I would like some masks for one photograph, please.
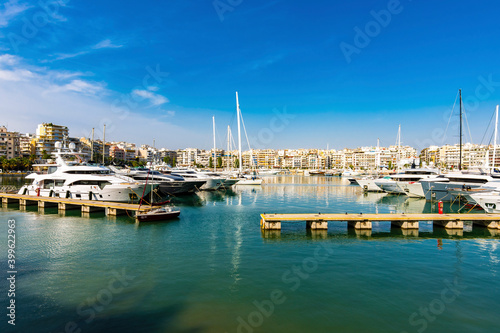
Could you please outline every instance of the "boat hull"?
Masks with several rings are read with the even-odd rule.
[[[366,192],[384,192],[380,187],[375,184],[375,180],[371,179],[357,179],[356,181],[359,186]]]
[[[101,189],[100,187],[96,186],[79,185],[75,186],[66,186],[46,188],[39,188],[34,185],[25,185],[19,190],[18,194],[32,195],[46,197],[54,197],[67,198],[79,200],[92,200],[99,201],[122,202],[138,202],[142,195],[147,196],[151,190],[151,186],[143,184],[132,184],[128,185],[108,185]]]
[[[206,178],[206,183],[202,186],[199,188],[202,190],[216,190],[220,188],[223,185],[224,179],[220,178]]]
[[[464,184],[463,183],[449,182],[427,181],[421,181],[421,185],[427,201],[440,201],[447,202],[456,200],[457,195],[453,193],[454,190],[461,189]],[[479,188],[482,184],[471,184],[473,183],[465,185],[472,189]]]
[[[246,185],[261,185],[263,181],[264,180],[260,179],[256,178],[258,179],[243,179],[239,180],[236,184],[237,186]]]
[[[385,192],[389,194],[403,194],[407,195],[405,191],[399,187],[396,181],[388,180],[385,180],[381,181],[376,181],[375,184],[379,187]]]
[[[177,218],[180,214],[180,211],[173,211],[169,212],[164,212],[156,214],[150,214],[146,213],[142,214],[137,214],[136,217],[139,222],[140,222],[163,221]]]
[[[425,196],[421,183],[417,182],[397,182],[398,186],[410,197],[415,198],[424,198]]]
[[[160,182],[159,191],[166,195],[175,195],[193,193],[201,187],[206,183],[204,180],[196,180],[190,181],[186,180],[186,181]]]
[[[499,193],[476,193],[470,195],[474,202],[476,203],[488,213],[492,213],[499,214],[500,212],[500,197]]]

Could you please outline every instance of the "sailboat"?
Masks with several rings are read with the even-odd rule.
[[[155,205],[159,206],[154,208],[155,204],[153,204],[153,194],[152,196],[153,191],[151,190],[151,199],[150,206],[151,204],[151,209],[145,212],[140,212],[140,208],[142,204],[144,197],[144,191],[139,204],[139,208],[136,214],[136,219],[140,222],[160,221],[174,219],[180,215],[180,210],[172,206],[165,206],[171,201],[166,201]],[[146,177],[146,182],[145,186],[146,188],[148,179]],[[154,182],[151,182],[152,190]]]
[[[237,115],[238,129],[238,147],[239,169],[239,176],[240,180],[235,185],[261,185],[263,180],[259,177],[257,177],[256,172],[252,175],[247,176],[243,176],[242,167],[243,163],[242,159],[241,136],[241,111],[239,106],[238,93],[237,91],[236,94]]]
[[[456,191],[464,188],[473,189],[480,187],[493,180],[493,178],[489,175],[478,173],[467,173],[462,171],[462,112],[463,114],[462,94],[460,88],[459,92],[460,110],[460,125],[459,154],[458,172],[438,176],[435,178],[424,179],[420,181],[425,196],[428,201],[454,201],[458,195]]]

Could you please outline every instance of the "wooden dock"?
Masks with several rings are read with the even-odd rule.
[[[500,214],[423,214],[406,214],[402,213],[398,214],[319,214],[261,214],[261,228],[265,230],[281,230],[281,224],[287,222],[306,222],[306,228],[311,229],[324,230],[328,229],[328,222],[347,222],[349,227],[352,227],[357,230],[372,230],[372,222],[390,222],[391,225],[402,229],[414,229],[419,230],[419,221],[432,221],[434,225],[450,229],[463,229],[464,222],[469,221],[476,225],[493,229],[500,229]]]
[[[38,206],[39,209],[52,208],[57,207],[59,211],[73,210],[78,209],[84,214],[100,211],[105,212],[106,216],[130,215],[135,217],[135,212],[145,212],[151,209],[151,207],[146,205],[142,205],[139,210],[139,204],[134,204],[114,202],[90,200],[66,199],[68,198],[49,197],[4,193],[0,193],[0,197],[2,200],[2,205],[17,204],[21,207],[24,208],[28,206]]]

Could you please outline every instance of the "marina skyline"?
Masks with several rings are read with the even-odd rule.
[[[0,83],[1,113],[4,125],[21,132],[30,132],[39,122],[48,121],[65,124],[73,129],[72,135],[89,137],[92,127],[96,128],[96,138],[102,138],[102,125],[107,124],[106,139],[145,143],[155,139],[159,146],[175,148],[194,147],[210,149],[212,139],[211,117],[215,116],[218,146],[224,147],[227,124],[235,131],[236,111],[234,92],[239,91],[241,108],[252,148],[341,148],[374,145],[379,137],[383,146],[395,145],[398,124],[402,124],[402,144],[422,149],[432,145],[453,144],[458,142],[456,117],[448,124],[458,89],[463,88],[464,105],[472,140],[465,136],[464,142],[488,144],[480,141],[499,98],[500,76],[495,55],[500,53],[495,41],[498,31],[494,15],[499,5],[493,1],[431,4],[405,1],[364,1],[354,4],[320,1],[313,6],[299,2],[206,2],[194,7],[179,1],[163,4],[144,2],[141,7],[112,1],[89,5],[67,0],[34,3],[10,0],[0,7]]]

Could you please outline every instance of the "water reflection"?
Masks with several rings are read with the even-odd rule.
[[[345,179],[334,177],[275,176],[265,178],[265,183],[261,186],[234,186],[230,189],[224,191],[198,192],[192,196],[173,198],[175,204],[190,206],[211,205],[242,206],[260,206],[264,208],[272,207],[273,212],[289,212],[306,213],[311,211],[329,213],[425,213],[438,213],[438,204],[429,202],[424,199],[412,198],[405,195],[390,195],[386,193],[364,193],[360,187],[351,185]],[[443,208],[445,213],[454,213],[463,212],[463,203],[446,203]]]

